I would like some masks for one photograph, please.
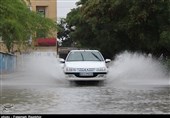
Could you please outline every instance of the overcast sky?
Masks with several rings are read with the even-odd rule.
[[[66,18],[67,13],[69,13],[70,12],[72,8],[76,8],[76,2],[80,0],[57,0],[57,18]]]

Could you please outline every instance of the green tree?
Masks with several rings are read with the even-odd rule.
[[[28,38],[31,36],[29,35],[35,36],[34,33],[40,29],[42,29],[47,32],[52,32],[56,30],[56,23],[50,19],[41,17],[42,16],[36,13],[37,12],[30,11],[30,10],[24,1],[25,0],[14,0],[16,1],[10,0],[1,0],[0,3],[0,36],[2,36],[2,39],[6,45],[9,53],[10,51],[11,53],[14,42],[18,44],[19,45],[25,45],[28,40]]]
[[[78,3],[79,7],[73,10],[67,15],[67,20],[68,24],[76,26],[76,30],[70,36],[75,38],[73,39],[77,41],[83,46],[101,49],[100,50],[104,53],[106,57],[111,57],[115,54],[121,51],[128,50],[135,51],[139,51],[148,53],[152,53],[156,55],[160,55],[162,53],[166,53],[166,55],[170,55],[170,51],[169,47],[170,43],[169,40],[170,35],[169,31],[170,25],[170,0],[82,0]]]
[[[97,44],[97,42],[95,40],[94,33],[92,31],[91,25],[89,25],[83,17],[82,14],[82,9],[81,11],[82,7],[81,6],[86,3],[87,0],[83,0],[77,3],[78,7],[73,9],[72,9],[70,13],[68,13],[66,20],[67,24],[68,22],[69,27],[73,27],[77,28],[73,31],[69,33],[70,39],[71,39],[76,43],[78,47],[84,48],[88,47],[86,48],[92,48],[94,46],[93,43]]]
[[[61,18],[58,23],[57,26],[58,26],[58,30],[57,37],[61,43],[61,46],[66,47],[71,47],[73,43],[73,41],[71,40],[69,35],[71,31],[72,33],[73,29],[70,27],[69,26],[67,23],[65,18]]]

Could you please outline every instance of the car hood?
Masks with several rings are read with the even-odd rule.
[[[95,68],[106,67],[105,61],[95,62],[83,61],[85,62],[80,61],[82,62],[77,61],[79,62],[65,62],[65,66],[67,67],[76,68]]]

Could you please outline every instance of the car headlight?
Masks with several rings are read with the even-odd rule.
[[[104,67],[100,68],[96,68],[96,71],[106,71],[108,70]]]
[[[75,72],[76,70],[76,68],[74,68],[66,67],[65,71],[68,72]]]

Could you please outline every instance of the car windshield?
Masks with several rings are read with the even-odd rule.
[[[87,51],[82,51],[78,52],[71,52],[68,56],[67,61],[104,61],[103,57],[102,57],[101,53],[97,52],[93,51],[95,52]]]

